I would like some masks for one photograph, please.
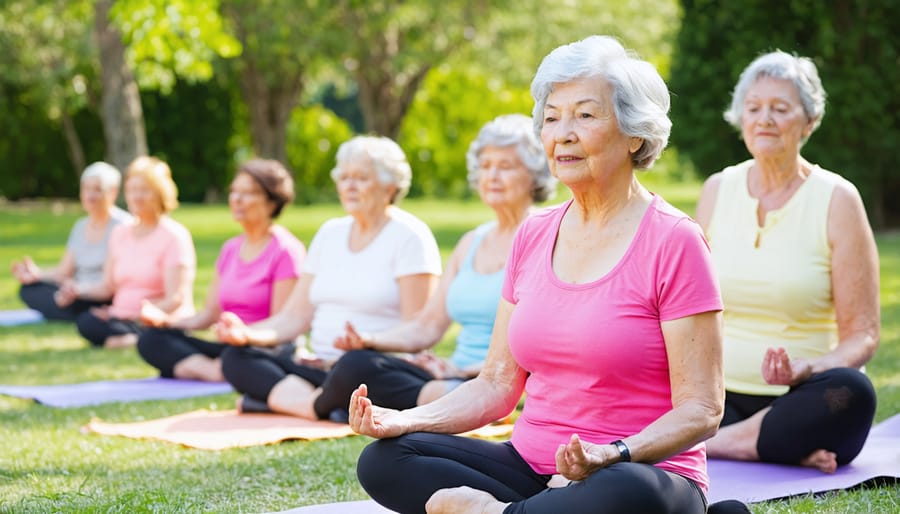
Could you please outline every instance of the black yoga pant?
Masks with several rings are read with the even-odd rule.
[[[430,373],[402,359],[378,351],[368,350],[357,350],[345,353],[335,364],[322,385],[322,393],[316,401],[315,408],[320,417],[327,417],[330,412],[336,409],[348,409],[350,394],[363,382],[368,386],[368,396],[375,405],[400,410],[415,407],[419,393],[425,384],[435,378]]]
[[[757,444],[757,450],[761,461],[788,464],[798,464],[815,450],[822,449],[836,453],[838,466],[852,461],[862,449],[873,421],[876,408],[876,398],[874,389],[869,379],[861,371],[850,368],[835,368],[814,375],[801,384],[793,387],[783,396],[758,396],[727,392],[724,417],[721,425],[725,426],[746,419],[764,408],[772,406],[763,419]]]
[[[488,492],[502,502],[513,502],[504,510],[505,514],[547,514],[570,513],[610,514],[657,513],[702,514],[706,512],[706,497],[693,481],[648,464],[638,463],[618,463],[595,472],[586,479],[563,488],[547,489],[546,484],[551,476],[535,473],[510,444],[442,434],[412,433],[397,438],[378,440],[367,446],[359,457],[357,472],[360,483],[370,496],[383,506],[404,514],[425,512],[425,505],[430,496],[439,489],[464,486]]]
[[[174,368],[179,362],[192,355],[199,354],[211,358],[218,358],[226,346],[222,344],[210,342],[190,336],[181,330],[168,328],[150,328],[140,335],[137,345],[138,352],[145,361],[159,370],[162,377],[174,378]]]
[[[107,337],[129,334],[135,334],[139,336],[145,329],[144,325],[132,320],[125,320],[117,318],[110,318],[107,320],[100,319],[91,312],[87,311],[79,315],[75,320],[78,331],[82,336],[89,341],[91,345],[98,347],[104,346]]]
[[[77,299],[67,307],[61,309],[56,303],[54,297],[59,288],[56,284],[45,282],[36,282],[31,284],[21,286],[19,295],[23,302],[30,308],[39,311],[47,320],[70,321],[75,321],[78,316],[93,307],[109,304],[108,302]]]
[[[228,346],[221,354],[223,375],[235,390],[256,400],[266,403],[273,387],[279,382],[289,375],[295,375],[318,387],[325,381],[326,372],[320,369],[296,364],[293,360],[294,348],[293,343],[286,343],[279,346],[270,348],[247,346]]]

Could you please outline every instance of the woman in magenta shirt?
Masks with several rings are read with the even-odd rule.
[[[596,36],[556,49],[544,59],[531,86],[536,103],[533,118],[554,175],[572,191],[572,200],[528,218],[517,233],[509,259],[487,360],[479,376],[430,404],[401,412],[372,405],[365,384],[352,393],[349,422],[355,431],[381,439],[365,448],[357,464],[360,483],[375,500],[397,512],[462,513],[706,513],[707,479],[704,441],[714,433],[723,409],[720,318],[722,304],[702,231],[691,219],[639,184],[634,170],[650,167],[664,148],[670,131],[668,90],[652,65],[630,56],[614,38]],[[527,397],[510,442],[502,443],[452,436],[505,416],[515,408],[524,390]]]
[[[166,314],[148,303],[140,313],[143,322],[154,327],[140,337],[137,350],[147,362],[161,371],[161,376],[210,381],[223,381],[220,354],[226,346],[194,337],[188,332],[207,328],[217,321],[221,312],[232,312],[246,323],[252,323],[269,317],[280,310],[297,280],[306,253],[303,244],[286,229],[274,222],[283,208],[294,199],[293,178],[280,163],[273,160],[254,159],[241,164],[230,187],[229,204],[233,217],[243,227],[243,233],[225,242],[216,263],[216,274],[213,278],[204,308],[192,317],[181,318]],[[293,353],[293,345],[288,342],[271,351]]]

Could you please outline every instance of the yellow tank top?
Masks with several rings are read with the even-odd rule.
[[[784,347],[792,358],[814,358],[829,352],[838,342],[831,283],[831,252],[827,236],[827,216],[833,189],[838,176],[816,166],[802,185],[781,208],[767,213],[764,225],[760,227],[757,220],[758,200],[749,195],[747,175],[754,161],[750,160],[723,170],[715,206],[707,234],[720,282],[724,305],[724,372],[726,389],[733,392],[758,395],[782,395],[788,387],[765,384],[760,370],[763,357],[768,347]]]

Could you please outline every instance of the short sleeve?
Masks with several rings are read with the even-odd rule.
[[[170,268],[180,266],[184,266],[192,269],[196,267],[196,255],[191,236],[187,229],[177,223],[170,232],[171,236],[171,240],[165,253],[163,264],[166,268]]]
[[[696,222],[688,218],[684,218],[673,226],[668,238],[663,246],[657,269],[657,285],[659,317],[662,322],[706,312],[723,310],[722,300],[708,244]]]
[[[421,273],[436,275],[441,275],[441,260],[439,250],[435,238],[427,227],[423,230],[416,230],[414,227],[398,248],[393,273],[395,277],[399,277]]]
[[[279,251],[274,260],[273,278],[275,281],[298,278],[302,271],[305,252],[302,243],[291,236],[278,238],[280,246]]]

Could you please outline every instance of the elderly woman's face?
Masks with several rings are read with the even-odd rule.
[[[558,179],[569,187],[582,183],[595,182],[616,173],[632,171],[631,153],[640,149],[641,139],[626,136],[620,132],[611,99],[613,90],[606,80],[599,77],[589,77],[555,85],[547,100],[544,110],[541,137],[551,170]]]
[[[347,162],[343,163],[337,178],[337,189],[340,201],[346,212],[352,215],[366,215],[373,214],[379,210],[383,211],[390,203],[397,186],[384,184],[379,181],[377,171],[373,162],[368,156],[359,155],[350,158]]]
[[[529,205],[533,202],[532,197],[534,182],[532,175],[523,163],[515,146],[486,146],[479,153],[478,191],[481,199],[487,205],[495,208],[505,206],[516,207]]]
[[[109,209],[113,204],[115,200],[115,191],[109,191],[105,190],[99,177],[92,177],[80,181],[80,200],[83,207],[88,214],[93,215],[101,214]]]
[[[750,86],[744,99],[741,114],[742,135],[749,152],[755,157],[786,155],[791,156],[798,154],[803,139],[811,133],[813,123],[808,119],[799,94],[795,87],[790,81],[768,77],[763,77]]]
[[[126,180],[124,190],[126,203],[129,211],[135,216],[139,218],[147,216],[159,215],[163,211],[160,197],[145,178],[139,175],[131,176]]]
[[[247,173],[239,173],[234,179],[229,190],[228,203],[234,220],[243,224],[268,223],[272,219],[271,215],[275,205],[269,200],[264,189]]]

